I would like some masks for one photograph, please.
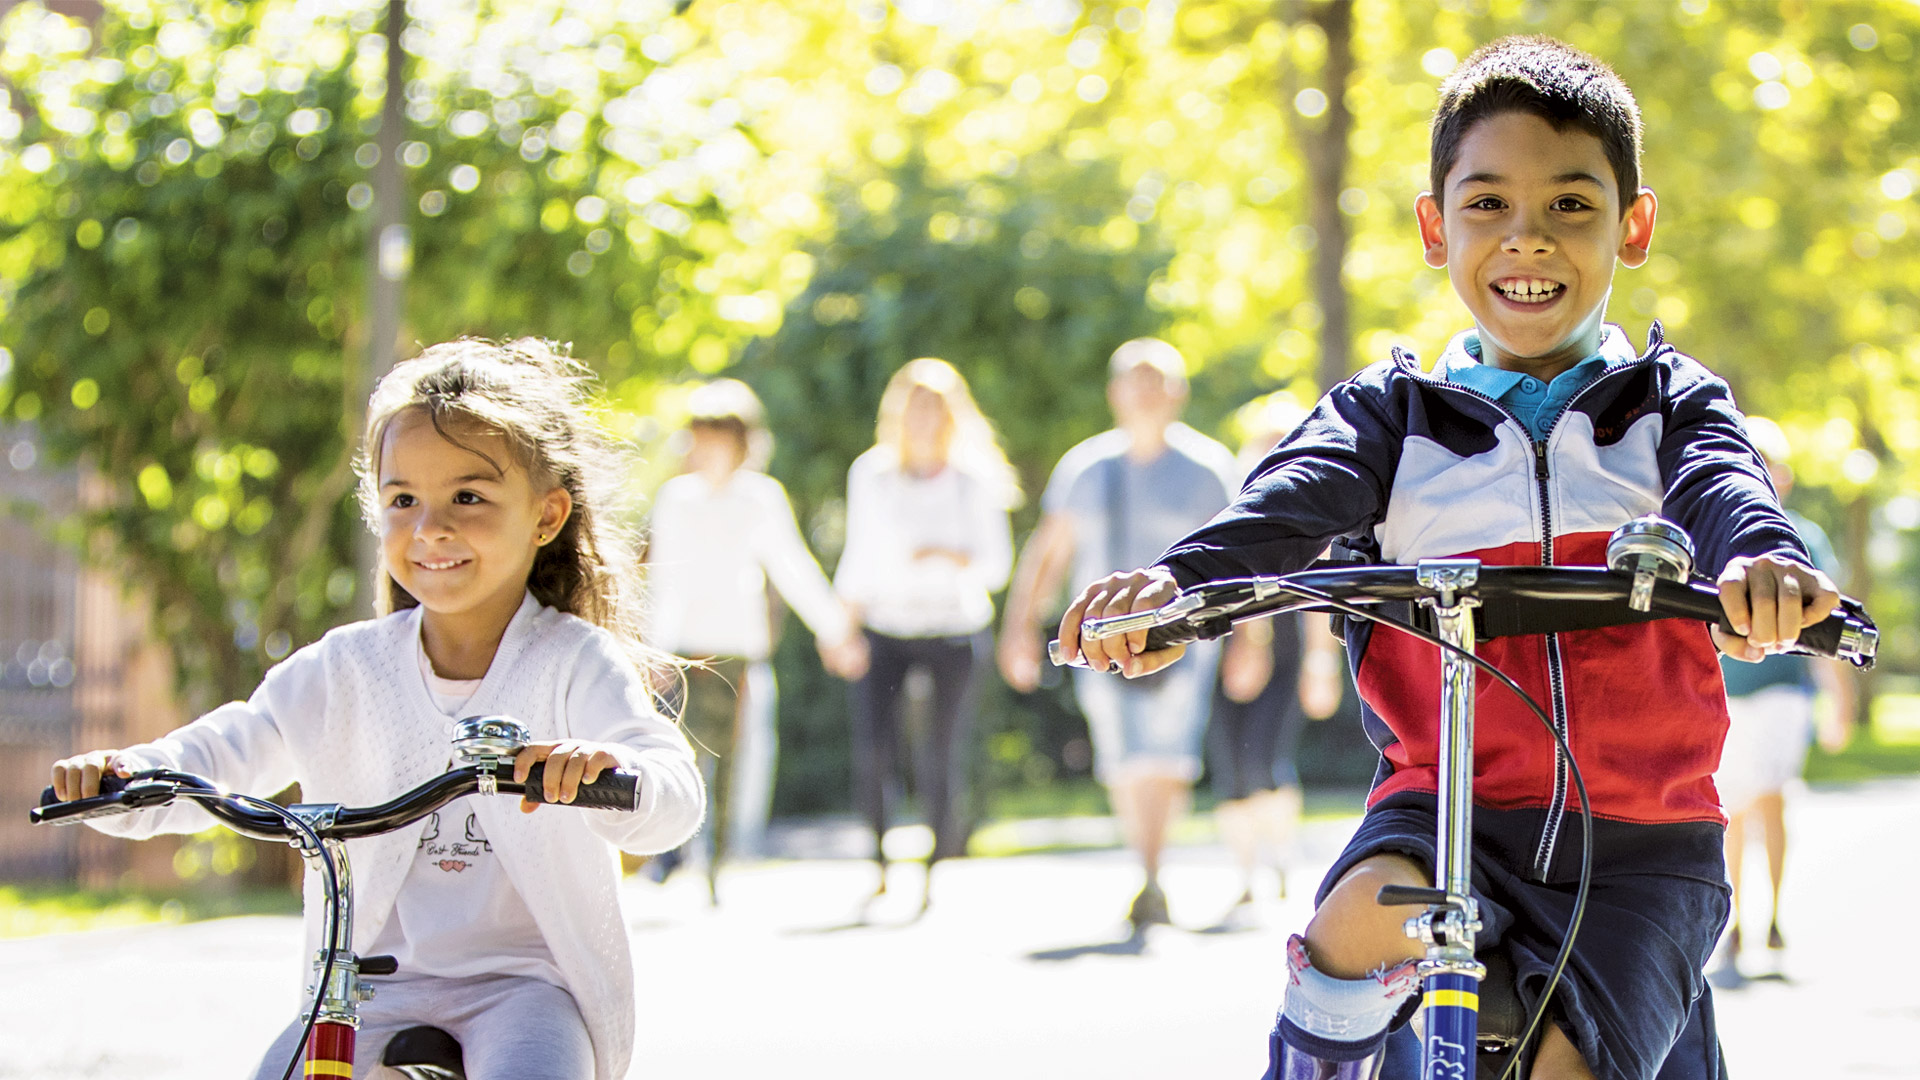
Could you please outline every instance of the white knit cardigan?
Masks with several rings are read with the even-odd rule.
[[[675,725],[656,711],[645,683],[610,632],[539,604],[529,595],[514,615],[490,667],[462,714],[512,716],[528,726],[535,741],[574,738],[616,744],[622,767],[640,773],[640,810],[632,814],[554,806],[522,814],[517,797],[473,798],[471,803],[508,876],[527,904],[586,1023],[594,1047],[597,1080],[623,1078],[630,1063],[635,1027],[634,968],[618,896],[618,861],[608,844],[636,853],[662,852],[686,841],[701,821],[705,795],[688,743]],[[336,629],[272,669],[248,701],[226,704],[160,740],[127,749],[140,763],[203,775],[231,790],[265,796],[298,781],[304,802],[368,806],[388,800],[443,772],[450,762],[450,723],[429,697],[416,657],[418,608]],[[354,890],[353,941],[363,948],[374,941],[390,916],[417,847],[417,828],[348,843]],[[131,838],[204,829],[213,823],[203,810],[186,803],[92,822],[100,831]],[[308,945],[317,950],[324,908],[319,875],[308,873],[304,884]]]

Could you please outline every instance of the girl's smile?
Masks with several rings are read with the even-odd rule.
[[[430,562],[416,560],[414,564],[424,570],[433,571],[448,570],[471,564],[471,559],[448,559]]]

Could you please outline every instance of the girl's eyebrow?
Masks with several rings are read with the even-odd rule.
[[[475,482],[499,482],[503,478],[497,474],[470,474],[453,479],[454,484],[465,484]],[[410,482],[402,478],[394,477],[383,482],[381,487],[404,486],[410,486]]]

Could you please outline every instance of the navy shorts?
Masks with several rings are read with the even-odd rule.
[[[1549,1006],[1550,1017],[1568,1035],[1600,1080],[1719,1080],[1723,1072],[1709,989],[1702,972],[1731,910],[1723,863],[1681,867],[1672,859],[1655,860],[1659,870],[1623,869],[1613,855],[1622,829],[1667,828],[1623,825],[1596,821],[1596,856],[1587,906],[1573,952]],[[1576,880],[1534,881],[1497,857],[1539,814],[1476,807],[1473,891],[1484,927],[1477,941],[1480,952],[1501,947],[1513,963],[1517,992],[1528,1015],[1540,999],[1568,925],[1577,891]],[[1427,806],[1387,805],[1370,810],[1319,888],[1317,904],[1358,861],[1383,852],[1407,855],[1432,872],[1436,829],[1432,796],[1423,796]],[[1389,1051],[1382,1078],[1418,1077],[1418,1048],[1404,1028]],[[1689,838],[1695,864],[1705,852],[1697,838]],[[1570,814],[1562,846],[1579,827]]]

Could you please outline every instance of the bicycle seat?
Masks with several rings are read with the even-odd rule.
[[[1477,1073],[1480,1080],[1498,1080],[1524,1031],[1528,1016],[1516,990],[1512,961],[1502,949],[1495,948],[1476,957],[1488,968],[1478,988],[1479,1001]]]
[[[1512,962],[1503,950],[1493,949],[1476,957],[1488,969],[1478,988],[1479,1002],[1479,1042],[1482,1050],[1507,1050],[1518,1041],[1528,1018],[1515,988]]]
[[[382,1055],[382,1064],[399,1072],[410,1080],[466,1080],[461,1045],[451,1034],[439,1028],[428,1026],[417,1026],[400,1031],[388,1041]]]

